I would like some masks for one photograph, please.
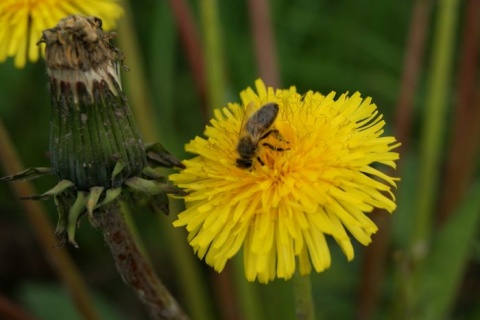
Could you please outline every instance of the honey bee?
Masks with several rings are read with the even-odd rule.
[[[277,103],[267,103],[260,108],[247,119],[243,127],[237,147],[237,151],[240,157],[236,159],[236,164],[238,167],[247,169],[252,167],[254,159],[259,148],[259,142],[272,134],[276,135],[277,137],[281,137],[281,134],[276,129],[272,129],[273,124],[278,115],[279,107]],[[276,147],[268,143],[264,142],[261,145],[276,151],[285,151],[285,149]],[[264,163],[258,156],[257,159],[262,166]]]

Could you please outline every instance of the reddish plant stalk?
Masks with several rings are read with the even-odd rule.
[[[463,196],[471,179],[475,164],[475,156],[478,146],[478,129],[480,125],[480,105],[476,99],[475,89],[478,78],[479,55],[480,17],[480,2],[476,0],[470,0],[465,7],[463,33],[463,45],[461,50],[457,89],[457,100],[455,109],[453,135],[448,156],[442,195],[438,209],[438,224],[443,225],[453,213]]]
[[[203,108],[202,112],[207,120],[207,111],[205,107],[206,97],[207,92],[206,85],[206,79],[204,63],[204,58],[200,38],[197,31],[198,29],[193,19],[191,11],[185,0],[170,0],[169,2],[178,27],[187,58],[194,80],[195,87],[197,92],[201,98]]]
[[[267,86],[271,86],[277,88],[280,86],[280,78],[279,76],[275,42],[269,10],[268,0],[249,0],[249,8],[252,33],[254,40],[254,45],[256,56],[257,66],[259,74]]]
[[[230,320],[240,320],[245,318],[242,313],[241,306],[238,302],[239,300],[237,296],[238,291],[233,283],[234,273],[232,269],[233,265],[229,263],[220,274],[215,273],[211,275],[213,282],[215,286],[215,293],[216,299],[219,303],[219,310],[221,319]]]
[[[2,319],[17,320],[35,320],[38,319],[34,317],[26,312],[13,302],[8,299],[4,296],[0,294],[0,318]]]
[[[100,229],[115,261],[117,268],[123,279],[135,292],[140,300],[144,303],[153,319],[188,319],[188,318],[166,288],[160,281],[153,270],[151,266],[139,250],[132,235],[129,230],[120,211],[119,203],[116,201],[94,212],[92,223],[96,227]]]

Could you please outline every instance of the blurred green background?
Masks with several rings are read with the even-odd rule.
[[[370,256],[360,244],[355,247],[356,258],[349,264],[335,243],[331,242],[332,266],[323,273],[311,275],[314,302],[318,319],[441,319],[480,319],[480,243],[478,237],[478,193],[468,196],[472,192],[478,192],[478,130],[455,137],[463,86],[462,68],[467,19],[480,20],[478,4],[473,14],[468,9],[471,1],[394,1],[372,0],[347,1],[317,0],[271,0],[268,7],[271,21],[265,20],[273,32],[276,59],[281,87],[296,86],[299,93],[309,90],[340,93],[360,91],[363,97],[371,96],[387,122],[386,134],[407,134],[408,143],[397,136],[403,144],[399,170],[394,175],[401,177],[397,194],[398,208],[387,225],[385,238],[378,237],[385,249],[380,259],[386,273],[380,272],[373,286],[378,286],[378,296],[368,289],[371,280],[365,274]],[[145,107],[154,126],[152,135],[181,160],[190,157],[183,149],[184,144],[203,132],[213,99],[194,77],[191,63],[203,64],[207,75],[208,68],[198,51],[185,49],[185,39],[179,28],[181,20],[172,10],[174,1],[143,0],[123,4],[127,14],[119,23],[117,44],[126,54],[125,64],[132,70],[123,74],[123,83],[132,108]],[[278,280],[266,285],[245,282],[240,256],[221,276],[196,258],[188,260],[201,278],[199,292],[204,310],[188,299],[188,292],[195,289],[179,279],[184,277],[175,261],[178,251],[176,237],[186,242],[185,230],[173,230],[174,211],[169,217],[157,217],[144,208],[132,208],[131,212],[157,272],[193,319],[295,319],[292,288],[290,281]],[[81,319],[65,288],[49,265],[32,229],[8,183],[0,183],[0,293],[40,319]],[[0,115],[25,167],[48,166],[48,142],[50,107],[44,62],[30,63],[22,70],[15,69],[11,59],[0,65]],[[77,234],[78,249],[66,246],[82,275],[103,319],[141,319],[148,317],[138,299],[123,283],[99,232],[84,219]],[[254,1],[217,1],[210,1],[217,9],[220,55],[222,91],[220,108],[228,101],[240,101],[238,93],[261,76],[254,41],[251,12],[256,9]],[[425,31],[421,50],[413,55],[418,60],[416,85],[407,92],[412,100],[407,111],[411,121],[399,125],[398,112],[406,70],[405,61],[411,39],[409,32],[413,25],[413,12],[420,16],[418,28],[412,33]],[[466,147],[473,151],[463,161],[471,163],[461,185],[449,184],[446,180],[452,144],[458,143],[456,139],[466,141]],[[186,1],[204,56],[209,56],[205,40],[205,1]],[[422,196],[423,179],[430,180],[433,198],[427,221],[427,231],[416,237],[418,209]],[[451,190],[461,188],[461,196],[454,206],[454,214],[441,225],[437,217],[442,197]],[[422,155],[428,145],[437,145],[433,153],[433,176],[422,175],[428,165],[428,155]],[[38,191],[48,190],[56,181],[50,177],[33,182]],[[50,220],[55,226],[57,216],[53,201],[45,201]],[[479,47],[479,23],[474,23],[472,45]],[[480,106],[479,94],[472,94],[470,110],[478,110]],[[479,65],[473,63],[473,87],[478,89]],[[476,111],[466,119],[480,126]],[[438,114],[438,131],[428,120]],[[425,239],[426,255],[416,241]],[[449,44],[445,53],[436,45],[443,43]],[[441,98],[444,112],[436,104],[435,97]],[[478,50],[470,48],[474,59],[478,60]],[[370,303],[361,298],[370,295],[375,298]],[[437,139],[427,145],[429,133]],[[143,122],[139,121],[141,129],[149,130]],[[204,84],[208,89],[209,81],[205,74]],[[416,7],[424,8],[423,17]]]

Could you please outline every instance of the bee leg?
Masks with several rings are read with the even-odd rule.
[[[276,147],[271,144],[264,142],[266,143],[262,143],[262,146],[268,147],[270,149],[276,151],[283,151],[290,150],[290,148],[282,148]]]
[[[263,161],[263,159],[262,161],[260,157],[257,157],[258,162],[259,162],[263,167],[265,163]]]
[[[277,140],[287,142],[285,143],[289,143],[289,142],[285,140],[281,133],[276,129],[272,129],[268,131],[262,136],[261,136],[260,140],[262,140],[266,138],[271,135],[274,135]]]
[[[290,142],[286,140],[285,139],[279,131],[275,129],[271,130],[272,132],[272,133],[277,140],[280,141],[284,142],[288,144]]]
[[[277,148],[271,144],[269,143],[265,143],[267,142],[263,143],[262,142],[262,146],[268,147],[270,149],[275,151],[279,149]]]
[[[260,137],[260,140],[262,140],[266,138],[271,134],[274,134],[276,138],[277,137],[282,137],[280,133],[277,129],[273,129],[269,130],[264,134]]]

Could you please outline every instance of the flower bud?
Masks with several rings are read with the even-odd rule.
[[[120,187],[126,179],[138,175],[147,163],[144,145],[138,129],[133,120],[131,112],[121,86],[119,70],[122,64],[123,54],[108,42],[116,35],[102,31],[102,21],[97,18],[74,15],[63,18],[56,27],[44,31],[41,41],[46,43],[46,60],[52,103],[50,134],[50,153],[53,170],[60,180],[71,180],[78,190],[88,190],[95,186],[107,188]],[[122,170],[118,173],[112,174],[119,163]]]

